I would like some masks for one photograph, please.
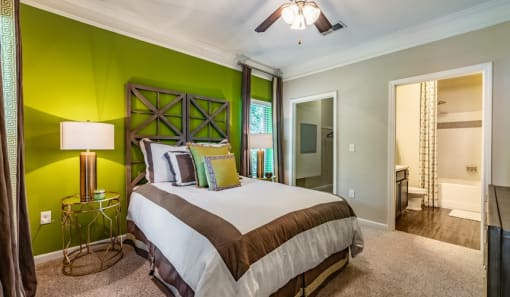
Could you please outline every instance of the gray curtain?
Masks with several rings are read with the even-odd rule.
[[[240,174],[243,176],[250,176],[250,150],[249,146],[250,120],[249,122],[250,116],[251,88],[251,75],[252,69],[246,65],[242,65],[242,115],[241,119],[242,121],[240,157]]]
[[[10,18],[12,26],[8,27],[4,21],[2,25],[2,35],[1,42],[8,42],[14,47],[2,46],[3,51],[9,49],[8,53],[3,55],[0,65],[0,185],[0,279],[3,296],[8,297],[14,297],[35,296],[36,288],[35,266],[32,251],[26,200],[24,173],[23,97],[22,95],[21,50],[19,20],[19,0],[2,0],[0,10],[3,18]],[[4,94],[16,94],[10,97],[4,97]],[[16,129],[13,134],[11,129]]]
[[[279,76],[274,76],[273,79],[273,156],[274,160],[273,165],[276,177],[276,181],[280,183],[284,183],[284,175],[283,152],[283,87],[282,78]]]

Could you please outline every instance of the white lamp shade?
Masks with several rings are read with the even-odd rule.
[[[306,29],[306,22],[305,18],[303,14],[298,14],[294,20],[293,24],[291,25],[291,29],[296,30],[302,30]]]
[[[92,122],[75,122],[67,121],[60,123],[60,146],[61,150],[114,150],[114,125],[112,124]]]
[[[315,3],[307,3],[303,8],[303,14],[306,21],[307,25],[311,25],[315,23],[315,22],[318,18],[319,17],[321,12],[319,8],[317,7]]]
[[[281,16],[282,16],[283,21],[290,25],[293,24],[295,19],[298,14],[299,10],[299,7],[294,3],[288,3],[290,4],[286,4],[282,10]]]
[[[272,148],[273,146],[273,138],[272,134],[258,133],[256,134],[250,134],[250,138],[249,142],[251,150],[252,149],[261,149]]]

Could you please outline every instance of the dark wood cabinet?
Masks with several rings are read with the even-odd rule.
[[[488,241],[487,270],[487,297],[510,297],[510,187],[504,187],[489,185],[489,192],[488,215],[488,230],[487,237]]]
[[[408,179],[406,178],[400,182],[400,195],[401,207],[401,211],[405,210],[407,208],[408,204]]]
[[[396,179],[395,200],[395,205],[396,209],[395,211],[396,217],[399,217],[403,211],[407,208],[408,204],[408,169],[405,169],[396,171]]]

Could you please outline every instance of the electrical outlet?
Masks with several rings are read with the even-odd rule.
[[[356,145],[354,144],[349,144],[349,152],[355,152],[356,150]]]
[[[46,224],[50,224],[51,222],[51,210],[47,210],[49,211],[42,211],[40,214],[40,224],[42,225]]]
[[[349,189],[348,193],[348,197],[352,199],[355,199],[355,190],[353,189]]]

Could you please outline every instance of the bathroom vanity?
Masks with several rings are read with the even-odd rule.
[[[396,173],[395,201],[395,214],[397,218],[400,216],[403,211],[407,208],[408,204],[408,179],[409,173],[408,166],[402,165],[396,165],[395,171]]]
[[[488,226],[487,237],[488,241],[487,270],[487,297],[510,297],[510,187],[505,187],[490,185],[489,187],[488,218],[487,222]]]

